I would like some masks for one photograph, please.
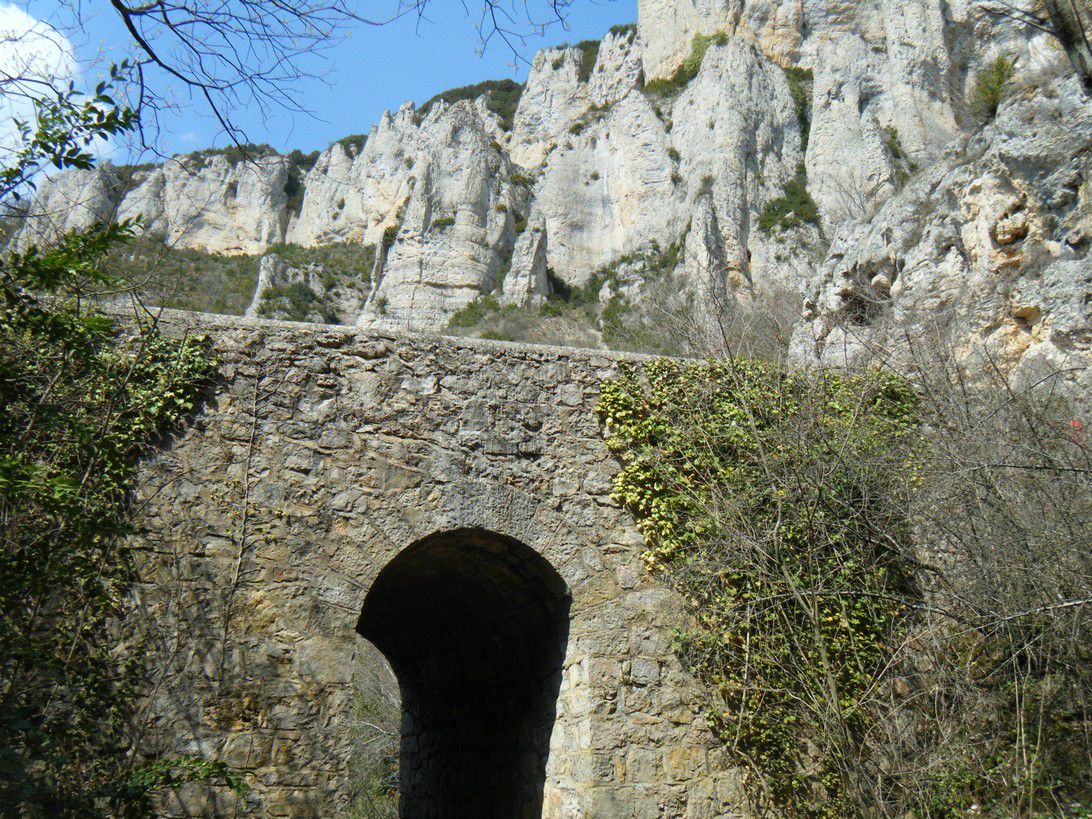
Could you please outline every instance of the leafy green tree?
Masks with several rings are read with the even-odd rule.
[[[96,226],[61,238],[52,248],[10,252],[0,260],[0,804],[15,814],[37,816],[144,815],[153,789],[192,778],[214,778],[242,788],[238,778],[219,763],[198,759],[141,759],[132,741],[132,710],[142,679],[139,647],[117,645],[117,627],[134,567],[128,547],[128,500],[137,459],[157,437],[175,427],[195,406],[214,369],[201,338],[169,339],[137,316],[120,323],[95,307],[94,294],[119,286],[97,263],[112,247],[131,238],[133,223]],[[127,66],[120,66],[89,96],[71,88],[36,101],[34,124],[22,124],[23,144],[0,175],[3,193],[9,200],[29,189],[43,166],[92,168],[95,141],[133,129],[137,115],[112,101],[111,85],[123,81]]]

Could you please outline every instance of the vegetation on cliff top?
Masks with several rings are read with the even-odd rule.
[[[679,67],[670,77],[654,79],[645,83],[644,89],[648,94],[663,96],[673,96],[679,93],[697,76],[709,48],[713,45],[724,45],[728,39],[727,35],[723,32],[718,32],[712,35],[695,34],[691,44],[691,52]]]
[[[486,94],[486,107],[499,117],[503,130],[510,131],[513,127],[515,112],[524,86],[510,79],[502,80],[489,80],[475,84],[446,90],[427,100],[418,110],[418,115],[423,119],[435,103],[441,100],[449,104],[464,100],[472,101]]]

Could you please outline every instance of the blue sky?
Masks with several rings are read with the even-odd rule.
[[[277,110],[265,121],[256,111],[241,112],[235,117],[252,142],[267,143],[280,150],[299,148],[305,151],[320,149],[346,134],[366,132],[385,109],[396,110],[406,98],[420,103],[444,89],[496,78],[525,79],[529,61],[540,47],[602,37],[611,25],[636,21],[636,0],[575,0],[564,27],[557,23],[540,36],[528,36],[518,59],[506,44],[496,39],[482,53],[480,38],[463,4],[454,0],[433,0],[426,21],[410,16],[381,27],[354,25],[345,39],[326,51],[324,60],[314,65],[325,74],[324,80],[306,80],[296,91],[314,116]],[[38,18],[52,23],[69,37],[87,81],[96,77],[100,66],[127,56],[130,45],[123,27],[105,1],[86,2],[82,18],[75,22],[59,0],[25,0],[16,4]],[[165,154],[227,143],[218,124],[202,106],[178,95],[177,110],[162,114],[157,145]],[[465,0],[472,10],[474,0]]]

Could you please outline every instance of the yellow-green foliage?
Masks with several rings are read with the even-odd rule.
[[[1003,55],[999,55],[984,69],[977,73],[973,88],[970,104],[972,112],[979,120],[985,122],[993,119],[997,112],[1003,97],[1006,86],[1014,74],[1015,62]]]
[[[651,94],[667,96],[672,96],[680,92],[697,76],[707,51],[711,45],[724,45],[727,41],[727,35],[721,31],[711,35],[694,34],[691,47],[691,53],[671,77],[651,80],[645,84],[645,91]]]
[[[754,779],[778,815],[845,815],[843,759],[854,739],[868,728],[870,711],[858,705],[890,656],[904,611],[901,590],[906,581],[897,553],[906,540],[905,498],[913,481],[911,434],[916,425],[916,396],[905,381],[888,374],[799,374],[741,359],[705,364],[664,360],[628,368],[603,385],[598,412],[622,468],[615,480],[615,497],[632,511],[647,542],[646,565],[670,580],[690,604],[693,625],[679,635],[677,651],[709,689],[711,727],[758,776]]]

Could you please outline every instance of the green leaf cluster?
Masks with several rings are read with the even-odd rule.
[[[709,47],[713,45],[724,45],[728,39],[727,35],[723,32],[717,32],[712,35],[695,34],[691,44],[691,52],[671,77],[654,79],[645,83],[644,89],[647,93],[658,96],[673,96],[679,93],[697,76]]]
[[[603,385],[597,411],[622,466],[615,480],[614,497],[632,511],[648,546],[646,566],[669,580],[690,605],[691,625],[678,634],[677,651],[709,691],[709,723],[742,764],[756,772],[755,799],[768,801],[778,815],[846,816],[844,755],[869,726],[871,713],[865,702],[899,635],[908,580],[900,556],[909,536],[904,502],[913,485],[917,397],[907,382],[887,373],[796,373],[754,361],[735,359],[708,363],[663,360],[627,367]]]
[[[51,166],[59,170],[92,168],[96,164],[92,148],[96,141],[132,130],[137,122],[136,112],[116,104],[113,98],[115,87],[125,82],[136,68],[127,61],[110,67],[109,78],[99,83],[91,94],[80,92],[71,82],[67,87],[33,100],[34,112],[33,122],[15,119],[14,124],[19,134],[19,146],[0,171],[0,200],[20,200],[27,189],[35,188],[34,177],[43,169]]]
[[[174,428],[195,408],[214,368],[203,338],[167,339],[149,325],[126,329],[89,306],[88,295],[116,283],[98,264],[112,246],[130,237],[132,224],[99,226],[67,236],[46,253],[34,249],[8,256],[0,265],[0,591],[0,803],[50,815],[96,815],[108,804],[119,810],[135,797],[129,775],[127,717],[141,673],[138,653],[112,652],[113,633],[133,571],[132,557],[123,540],[131,532],[127,512],[136,461],[158,437]]]

